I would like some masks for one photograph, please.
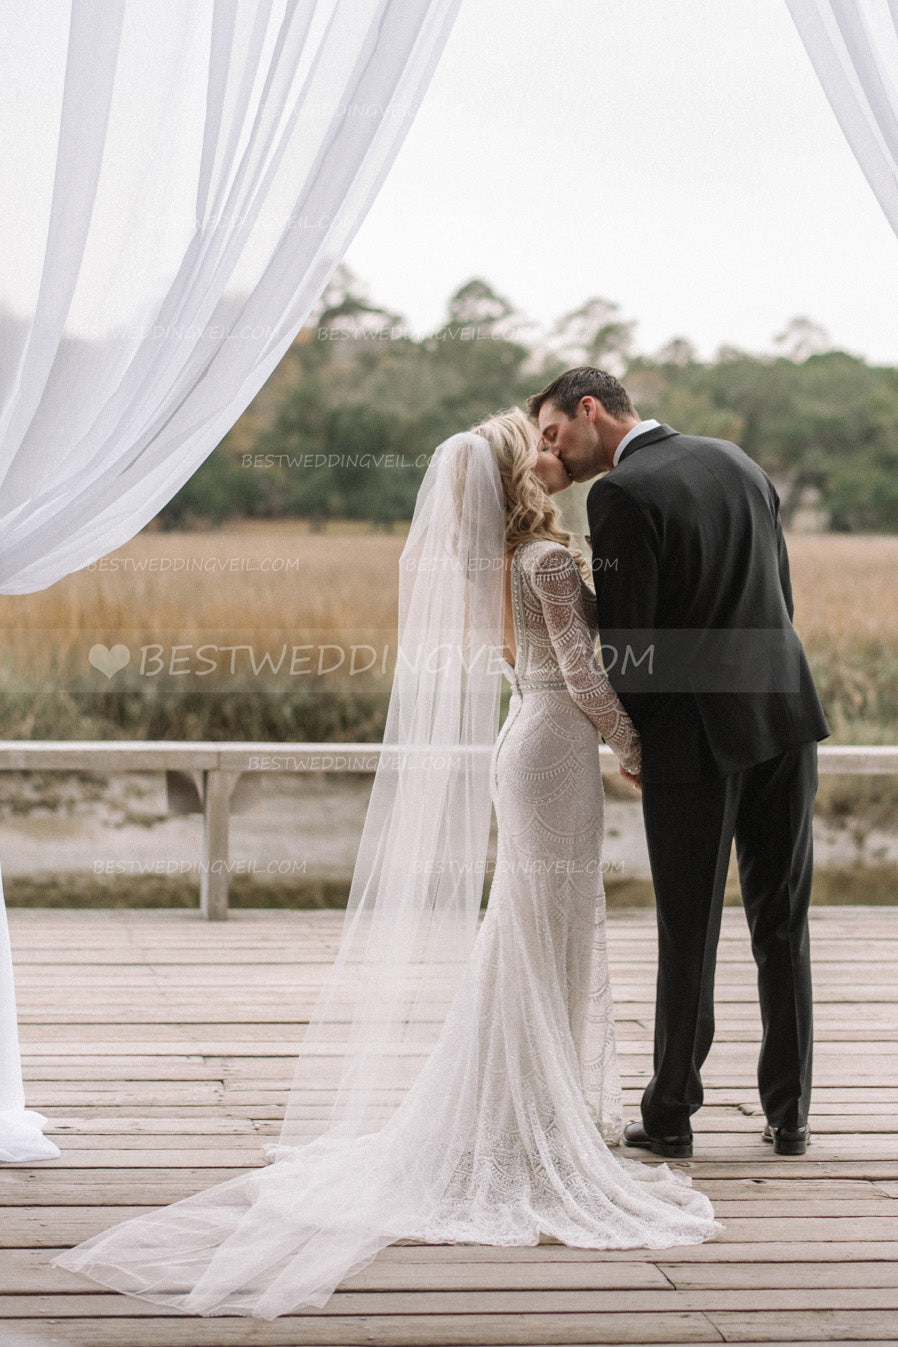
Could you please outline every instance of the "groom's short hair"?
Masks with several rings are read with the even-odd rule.
[[[635,408],[627,391],[616,377],[595,367],[577,367],[566,371],[557,377],[538,393],[527,399],[528,412],[536,419],[543,404],[549,401],[567,417],[573,416],[583,396],[591,396],[601,403],[610,416],[620,419],[636,415]]]

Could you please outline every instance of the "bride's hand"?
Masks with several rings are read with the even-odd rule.
[[[635,775],[627,771],[623,766],[619,766],[619,770],[622,777],[633,786],[636,791],[641,791],[642,787],[642,782],[640,773]]]

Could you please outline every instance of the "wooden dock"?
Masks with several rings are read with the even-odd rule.
[[[817,1013],[814,1139],[804,1158],[777,1158],[763,1143],[754,1072],[760,1024],[742,912],[726,910],[719,962],[717,1041],[706,1072],[706,1105],[696,1119],[695,1160],[683,1164],[713,1201],[726,1230],[713,1244],[671,1251],[600,1253],[545,1243],[530,1249],[395,1245],[339,1290],[324,1309],[268,1322],[232,1318],[196,1319],[92,1288],[92,1284],[48,1266],[56,1251],[138,1211],[180,1198],[260,1163],[260,1147],[276,1134],[302,1024],[338,938],[341,913],[236,912],[226,924],[208,924],[193,912],[14,910],[10,913],[29,1105],[49,1115],[62,1159],[36,1166],[0,1166],[0,1344],[4,1347],[232,1347],[240,1345],[389,1344],[417,1347],[493,1344],[898,1343],[898,908],[819,908],[812,913]],[[609,918],[627,1116],[635,1116],[650,1064],[654,954],[653,913],[625,911]]]

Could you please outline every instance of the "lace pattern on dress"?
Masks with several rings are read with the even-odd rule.
[[[526,633],[526,667],[521,669],[520,653],[515,668],[520,688],[566,687],[576,705],[587,715],[629,773],[638,774],[641,764],[640,737],[599,662],[594,645],[598,630],[595,620],[595,598],[582,579],[570,550],[552,542],[536,542],[522,545],[514,555],[524,582],[518,590],[512,576],[512,598],[516,625]]]

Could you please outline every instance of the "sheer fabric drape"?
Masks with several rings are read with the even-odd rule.
[[[498,467],[485,439],[463,432],[438,446],[422,484],[399,566],[399,621],[397,659],[380,757],[357,855],[340,946],[301,1045],[277,1154],[281,1159],[320,1134],[341,1138],[370,1134],[392,1117],[432,1052],[470,955],[483,897],[490,821],[490,757],[498,730],[502,676],[499,650],[503,605],[505,507]]]
[[[826,94],[847,139],[894,230],[898,233],[898,0],[787,0],[788,7]]]
[[[0,140],[0,536],[0,593],[40,590],[127,541],[169,500],[226,433],[281,359],[363,218],[413,118],[450,28],[460,0],[142,0],[37,0],[6,13],[0,57],[0,89],[6,133]],[[0,1158],[44,1158],[49,1146],[23,1108],[6,919],[0,929]]]

